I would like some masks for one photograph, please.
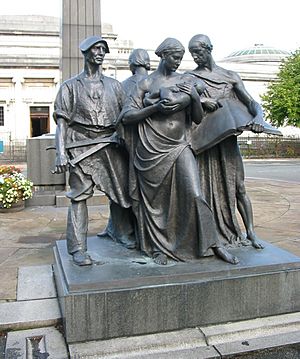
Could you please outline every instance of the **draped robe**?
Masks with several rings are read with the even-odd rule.
[[[140,249],[151,257],[154,252],[159,251],[176,260],[183,260],[200,257],[209,253],[209,249],[217,245],[217,234],[211,210],[203,198],[201,191],[197,163],[186,137],[190,124],[189,105],[174,115],[180,118],[182,132],[181,136],[173,136],[171,128],[172,116],[158,113],[139,122],[137,145],[132,157],[134,172],[130,177],[130,193],[133,200],[133,208],[137,217]],[[121,116],[132,109],[143,109],[145,97],[141,98],[137,91],[132,93],[124,107]]]

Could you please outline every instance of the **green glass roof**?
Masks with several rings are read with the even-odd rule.
[[[243,49],[244,50],[239,50],[231,53],[230,55],[226,56],[226,58],[238,57],[242,56],[257,55],[284,55],[282,56],[290,55],[290,52],[283,50],[271,47],[266,46],[259,44],[257,44],[252,47]]]

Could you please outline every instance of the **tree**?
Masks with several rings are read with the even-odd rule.
[[[269,85],[266,93],[262,97],[262,105],[266,113],[266,117],[274,126],[283,126],[288,125],[300,127],[300,49],[294,53],[282,62],[278,75],[278,81],[273,82]]]

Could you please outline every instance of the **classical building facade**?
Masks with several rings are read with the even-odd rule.
[[[55,132],[55,124],[52,118],[54,100],[61,81],[61,76],[59,68],[61,55],[61,43],[60,32],[61,22],[59,18],[44,16],[0,16],[0,140],[6,141],[10,139],[19,140]],[[256,45],[250,48],[235,52],[219,62],[220,66],[237,71],[245,82],[246,87],[253,97],[259,101],[259,95],[264,92],[268,83],[276,79],[276,75],[281,59],[290,54],[277,49],[268,48],[262,45]],[[109,42],[110,52],[106,57],[103,66],[105,74],[121,81],[131,75],[128,66],[128,57],[134,47],[132,40],[120,40],[110,24],[102,24],[102,36]],[[179,70],[183,72],[195,67],[194,62],[186,56],[187,60],[184,58]],[[153,70],[157,67],[159,59],[154,53],[154,49],[148,49],[151,60],[151,69]]]
[[[54,131],[55,125],[51,119],[54,99],[58,89],[59,81],[60,36],[60,22],[58,18],[43,16],[0,16],[0,135],[5,141],[7,138],[20,139],[37,136]]]

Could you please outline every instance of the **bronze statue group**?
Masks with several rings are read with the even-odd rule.
[[[267,127],[260,107],[247,92],[239,75],[216,65],[211,54],[213,47],[207,35],[195,35],[187,45],[196,65],[195,70],[185,73],[177,72],[185,51],[183,46],[177,39],[167,38],[158,47],[155,53],[160,59],[158,68],[149,75],[150,61],[148,53],[142,49],[135,49],[129,57],[129,67],[133,75],[122,83],[103,75],[102,66],[105,55],[109,50],[107,42],[99,36],[88,37],[79,45],[84,58],[84,69],[80,74],[62,83],[55,102],[54,118],[57,124],[56,137],[56,173],[70,171],[69,180],[70,191],[66,195],[71,200],[67,223],[67,246],[75,264],[82,266],[94,263],[87,251],[88,214],[86,200],[92,196],[95,187],[106,194],[110,202],[110,217],[104,232],[97,234],[101,237],[108,236],[128,249],[137,250],[150,257],[159,265],[165,265],[169,261],[185,261],[198,259],[205,256],[214,255],[229,263],[236,264],[240,261],[230,252],[230,248],[249,244],[258,249],[263,248],[254,231],[252,207],[245,189],[243,164],[237,141],[237,135],[245,129],[258,133],[264,131]],[[246,234],[242,233],[237,219],[236,210],[238,210],[245,226]],[[226,131],[223,126],[230,114],[235,124]],[[248,115],[234,115],[240,106],[244,106]]]

